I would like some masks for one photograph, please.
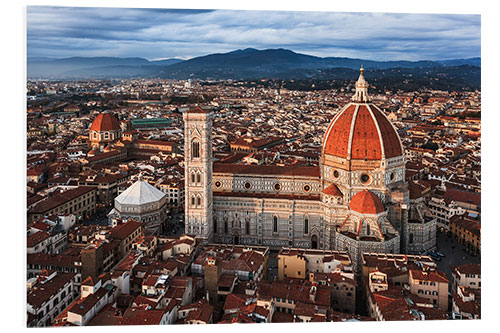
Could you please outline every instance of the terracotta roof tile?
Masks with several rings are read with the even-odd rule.
[[[36,245],[49,238],[51,236],[47,233],[42,231],[38,231],[28,236],[27,237],[27,247],[30,248],[35,246]]]
[[[367,190],[363,190],[354,195],[349,205],[349,208],[354,211],[364,214],[377,214],[382,212],[385,210],[383,205],[377,195],[372,192]]]
[[[384,151],[386,159],[402,155],[401,143],[398,135],[388,119],[379,108],[372,104],[358,104],[350,103],[333,119],[326,133],[323,145],[325,154],[346,158],[350,155],[352,159],[380,160]],[[349,152],[349,142],[351,139],[351,146]],[[356,119],[353,118],[356,113]]]
[[[95,131],[111,131],[118,130],[120,129],[120,125],[116,117],[111,113],[107,112],[103,112],[98,115],[94,120],[91,126],[90,130]]]
[[[343,195],[342,193],[337,186],[338,185],[332,184],[323,190],[323,192],[324,194],[334,196],[343,197]]]
[[[214,163],[213,170],[213,174],[220,173],[239,174],[274,175],[300,176],[320,178],[320,172],[319,167],[315,166],[316,167],[302,166],[304,167],[288,166],[262,165],[244,165],[224,163]]]

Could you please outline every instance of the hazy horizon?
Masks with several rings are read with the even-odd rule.
[[[244,48],[269,49],[285,48],[300,53],[321,57],[342,57],[381,61],[407,60],[412,61],[458,59],[481,57],[481,15],[449,14],[412,14],[278,11],[242,10],[216,10],[172,9],[27,6],[27,57],[65,58],[70,57],[138,57],[153,60],[176,58],[184,60],[213,53],[225,53]]]
[[[126,56],[115,56],[111,55],[101,56],[93,56],[71,55],[63,57],[48,57],[28,56],[28,58],[39,58],[54,59],[81,58],[107,58],[105,57],[114,58],[141,58],[145,59],[149,61],[157,61],[173,59],[186,60],[192,59],[198,57],[209,55],[210,54],[202,54],[191,58],[170,57],[166,58],[149,59],[145,57],[137,56],[130,57]],[[436,61],[457,60],[462,59],[481,58],[480,54],[479,56],[476,56],[464,58],[443,58],[431,60],[429,59],[425,59],[409,60],[412,61]],[[404,59],[398,59],[376,60],[364,58],[346,57],[344,58],[360,59],[365,60],[386,62],[393,61],[407,61]],[[220,54],[241,50],[248,49],[246,48],[242,49],[238,49],[219,53]],[[294,52],[307,55],[312,55],[307,53],[297,52],[290,49],[286,49]],[[260,51],[272,49],[270,48],[268,49],[256,49]],[[345,56],[335,56],[342,58]],[[212,54],[216,53],[211,53]]]

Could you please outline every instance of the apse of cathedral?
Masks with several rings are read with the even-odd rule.
[[[320,163],[318,167],[305,167],[227,164],[213,162],[211,140],[213,113],[210,109],[198,108],[184,113],[185,129],[185,232],[217,243],[263,245],[272,248],[289,247],[340,250],[347,250],[355,266],[358,270],[362,252],[392,253],[407,253],[409,248],[414,252],[422,252],[435,245],[435,238],[430,236],[435,229],[435,220],[414,219],[409,223],[408,215],[412,210],[408,184],[405,180],[405,164],[404,149],[397,131],[381,109],[373,104],[368,93],[368,85],[361,69],[352,101],[343,107],[332,119],[323,138]]]

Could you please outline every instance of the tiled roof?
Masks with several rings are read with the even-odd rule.
[[[71,282],[75,275],[75,273],[65,273],[57,272],[56,275],[49,280],[44,283],[39,282],[35,285],[28,291],[27,298],[27,304],[31,305],[33,308],[38,309],[44,302],[48,301],[52,297],[56,295],[62,287]]]
[[[453,267],[453,271],[456,273],[459,272],[462,274],[481,274],[481,265],[479,264],[464,264],[462,265]]]
[[[458,308],[460,312],[479,316],[481,313],[481,305],[480,301],[475,301],[477,300],[465,302],[457,295],[453,295],[453,301],[454,303]]]
[[[117,325],[121,325],[123,317],[120,312],[118,312],[111,302],[105,306],[102,310],[100,310],[98,314],[88,322],[86,326],[100,326]]]
[[[447,189],[445,193],[444,194],[444,200],[447,202],[451,202],[452,200],[456,202],[469,203],[471,203],[475,205],[481,205],[481,194],[473,192],[470,192],[452,189]]]
[[[229,293],[226,298],[223,309],[225,311],[238,309],[242,306],[245,305],[246,300],[246,296],[244,295],[237,294],[233,293]]]
[[[383,296],[376,292],[373,296],[383,316],[384,320],[389,321],[408,320],[412,320],[413,316],[409,313],[408,309],[408,305],[405,300],[401,297],[396,299]]]
[[[95,131],[111,131],[118,130],[120,129],[120,125],[116,117],[111,113],[107,112],[103,112],[98,115],[94,120],[90,128],[90,130]]]
[[[377,195],[372,192],[368,190],[363,190],[354,195],[349,205],[349,208],[354,211],[364,214],[377,214],[382,212],[385,210],[383,205]]]
[[[454,215],[450,220],[450,226],[454,225],[470,232],[474,235],[476,236],[480,236],[481,232],[481,223],[478,221],[472,220],[460,215]]]
[[[83,316],[84,315],[92,309],[98,301],[104,297],[108,291],[106,288],[101,288],[94,293],[89,295],[81,301],[74,304],[69,308],[68,312],[75,313],[75,314]]]
[[[41,219],[40,219],[29,224],[28,223],[28,228],[33,228],[38,230],[47,232],[47,231],[51,229],[51,225],[42,221]]]
[[[337,186],[338,185],[332,184],[323,190],[323,192],[324,194],[334,196],[343,197],[343,195],[342,193]]]
[[[128,308],[125,312],[123,316],[122,325],[159,325],[162,319],[166,312],[162,310],[147,310],[132,308]]]
[[[30,248],[35,246],[36,245],[49,238],[51,236],[47,233],[42,231],[38,231],[28,236],[27,237],[27,247]]]
[[[80,255],[70,255],[66,252],[62,254],[45,254],[41,253],[29,254],[27,256],[27,263],[36,265],[47,266],[62,267],[75,268],[75,262],[80,261]]]
[[[31,209],[29,209],[28,213],[44,213],[52,209],[72,200],[96,189],[95,187],[87,186],[79,186],[79,187],[72,189],[67,190],[61,193],[56,193],[35,204]]]
[[[381,159],[383,154],[388,158],[399,156],[403,154],[399,137],[393,126],[383,112],[379,108],[372,104],[360,104],[350,103],[334,117],[326,132],[323,144],[324,149],[322,153],[343,158],[350,156],[351,159],[364,160],[377,160]]]
[[[244,165],[224,163],[214,163],[213,168],[213,173],[238,174],[247,175],[245,174],[266,175],[275,175],[298,176],[311,177],[320,178],[320,172],[319,167],[315,166],[316,167],[302,166],[304,167],[285,166],[263,165]]]
[[[121,240],[125,239],[137,229],[141,227],[142,224],[140,222],[133,220],[128,220],[126,223],[118,225],[111,230],[111,237]]]
[[[176,144],[174,142],[158,140],[152,140],[138,139],[134,141],[134,144],[145,144],[163,146],[171,146]]]
[[[201,113],[203,114],[213,112],[211,111],[213,110],[209,109],[202,108],[198,106],[196,108],[190,109],[184,112],[189,114],[192,113]]]
[[[330,306],[330,288],[322,286],[317,286],[316,296],[313,302],[309,298],[309,294],[312,286],[307,282],[297,281],[301,283],[292,283],[288,281],[265,282],[261,281],[258,286],[258,290],[259,294],[266,295],[273,297],[278,297],[284,299],[289,299],[297,302],[310,303],[317,305],[320,305],[328,307]]]
[[[222,273],[217,283],[217,286],[220,287],[226,287],[230,288],[233,284],[237,278],[234,274],[224,273]]]
[[[194,303],[195,309],[190,311],[185,319],[186,322],[193,320],[200,321],[206,323],[208,323],[213,313],[214,307],[209,304],[205,301],[198,301],[195,305]]]
[[[419,198],[422,197],[422,193],[424,189],[425,188],[421,185],[413,181],[409,181],[408,183],[409,187],[409,195],[411,200],[414,200]]]
[[[428,271],[414,270],[412,269],[408,272],[410,272],[410,276],[414,279],[418,280],[422,280],[445,283],[449,283],[449,281],[446,277],[445,273],[444,273],[437,271]]]

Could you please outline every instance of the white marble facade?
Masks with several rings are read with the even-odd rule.
[[[350,254],[355,267],[359,271],[360,252],[377,252],[398,253],[407,251],[408,236],[408,211],[410,202],[408,198],[408,187],[405,181],[405,167],[404,150],[396,131],[379,108],[369,102],[366,83],[359,83],[362,78],[362,72],[356,88],[362,90],[356,96],[362,100],[355,100],[343,108],[333,120],[325,135],[319,167],[287,167],[256,165],[231,165],[212,162],[211,136],[213,112],[199,107],[184,113],[185,129],[185,189],[186,217],[185,232],[214,242],[268,246],[272,248],[288,247],[347,250]],[[329,132],[343,112],[351,114],[349,143],[339,142],[339,147],[343,145],[350,149],[347,157],[339,157],[325,150],[327,139],[330,147],[337,145],[335,134],[329,139]],[[351,159],[351,156],[358,156],[361,149],[374,151],[371,146],[360,147],[360,131],[355,125],[358,120],[361,124],[376,123],[365,132],[380,139],[380,158]],[[358,204],[354,210],[350,205],[353,198],[362,191],[369,192],[367,207],[377,207],[377,212],[364,211],[365,203]]]

